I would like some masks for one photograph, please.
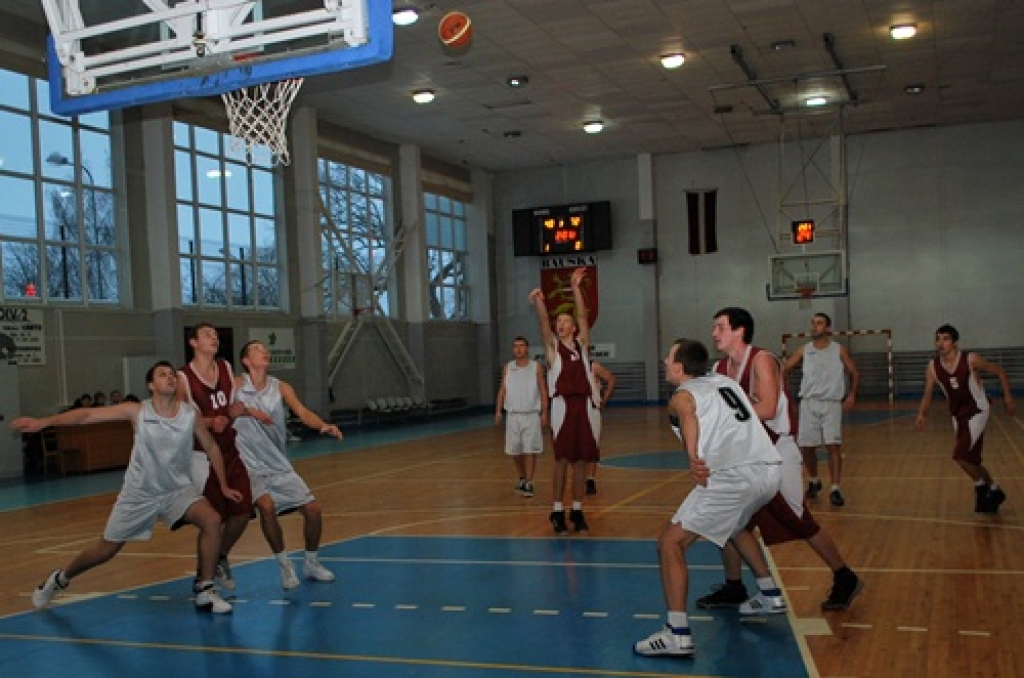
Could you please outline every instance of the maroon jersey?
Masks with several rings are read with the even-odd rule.
[[[769,420],[761,420],[773,444],[777,442],[782,435],[789,434],[795,437],[797,433],[797,415],[794,404],[780,370],[780,388],[779,403],[774,417]],[[756,357],[765,350],[758,347],[750,346],[740,368],[740,373],[734,378],[749,397],[753,397],[751,381],[752,366]],[[728,357],[716,362],[714,369],[718,374],[728,376]]]
[[[217,416],[229,417],[229,408],[232,400],[235,383],[230,364],[224,360],[216,360],[218,370],[217,379],[214,384],[208,384],[196,374],[190,364],[186,364],[181,371],[187,379],[189,401],[196,406],[204,418],[213,418]],[[237,451],[234,444],[236,432],[233,426],[228,426],[222,433],[216,433],[211,429],[212,434],[226,460],[233,456],[237,456]],[[196,439],[193,446],[196,451],[203,451]]]
[[[573,339],[573,348],[568,348],[560,340],[556,342],[557,359],[549,372],[549,389],[552,397],[563,396],[592,396],[592,385],[589,368],[588,357],[583,354],[582,348],[578,341]]]
[[[969,352],[960,352],[955,367],[951,373],[941,364],[941,358],[937,356],[933,359],[933,371],[937,381],[948,401],[951,415],[956,419],[966,419],[988,409],[988,401],[983,389],[973,377],[969,363]]]

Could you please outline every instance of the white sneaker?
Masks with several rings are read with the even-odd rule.
[[[749,616],[754,615],[763,616],[781,614],[787,613],[787,606],[782,596],[773,596],[765,595],[762,591],[758,593],[739,606],[739,614]]]
[[[284,561],[279,561],[279,565],[282,585],[283,589],[287,591],[297,588],[300,584],[293,565],[288,559]]]
[[[667,624],[663,629],[634,644],[634,653],[646,656],[675,656],[684,657],[693,656],[695,649],[690,634],[675,634]]]
[[[305,578],[311,580],[321,582],[333,582],[336,576],[317,561],[304,560],[303,570]]]
[[[200,609],[207,610],[214,614],[224,614],[231,613],[233,609],[231,604],[222,599],[214,586],[208,585],[205,589],[195,592],[195,606]]]
[[[39,587],[34,590],[32,594],[32,600],[35,607],[38,608],[44,607],[50,604],[57,591],[66,589],[67,585],[61,585],[57,579],[62,570],[54,570]]]
[[[229,591],[234,591],[236,587],[236,583],[234,579],[228,559],[222,555],[218,560],[216,566],[214,579],[218,586]]]

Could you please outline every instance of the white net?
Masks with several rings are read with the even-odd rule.
[[[274,164],[288,165],[290,161],[286,133],[287,118],[292,104],[303,82],[304,78],[294,78],[281,81],[261,84],[236,90],[222,94],[228,117],[232,151],[237,152],[245,151],[247,160],[251,165],[254,150],[261,145],[270,149]]]

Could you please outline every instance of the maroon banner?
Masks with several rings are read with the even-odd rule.
[[[545,296],[546,304],[553,328],[555,318],[562,313],[567,313],[575,317],[575,306],[571,283],[572,272],[579,267],[565,267],[563,268],[542,268],[541,273],[541,289]],[[587,309],[589,327],[593,328],[597,321],[599,309],[598,282],[598,270],[596,264],[582,267],[587,269],[581,284],[581,289]]]

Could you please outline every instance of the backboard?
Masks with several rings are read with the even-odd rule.
[[[769,300],[798,299],[810,297],[843,296],[847,295],[847,282],[844,250],[830,250],[800,254],[775,255],[771,257],[771,278],[768,288],[768,296]]]
[[[171,4],[168,0],[104,0],[80,9],[78,0],[41,0],[51,32],[48,42],[48,69],[53,112],[72,115],[195,96],[211,96],[253,85],[367,66],[389,60],[393,52],[392,3],[388,0],[188,0]]]

